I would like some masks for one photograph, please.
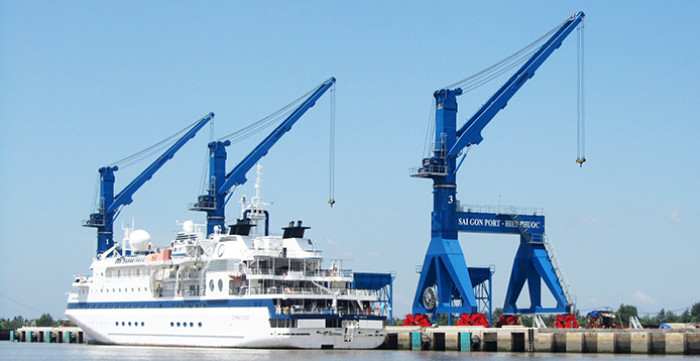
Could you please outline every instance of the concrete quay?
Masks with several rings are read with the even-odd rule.
[[[445,326],[422,328],[416,326],[408,327],[387,327],[387,339],[383,347],[384,349],[451,351],[474,352],[482,351],[491,352],[535,352],[550,353],[555,352],[578,353],[639,354],[681,355],[700,355],[700,329],[665,330],[657,329],[542,329],[517,326],[508,326],[501,328],[487,328],[476,326]]]
[[[10,331],[10,335],[9,339],[11,342],[18,341],[16,342],[53,343],[87,343],[87,339],[81,329],[77,327],[23,327],[14,331]]]

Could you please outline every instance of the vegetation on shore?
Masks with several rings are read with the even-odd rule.
[[[52,316],[47,313],[43,313],[39,318],[33,319],[25,319],[21,316],[16,316],[12,319],[6,318],[0,318],[0,330],[16,330],[24,326],[49,327],[54,327],[62,325],[72,325],[69,321],[65,320],[54,320]]]

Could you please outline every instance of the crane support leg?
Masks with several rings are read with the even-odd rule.
[[[463,253],[457,240],[433,237],[424,261],[418,286],[413,303],[412,314],[423,314],[427,313],[438,314],[461,313],[475,313],[477,309],[477,303]],[[461,300],[461,305],[455,304],[453,300]]]
[[[520,245],[514,261],[504,305],[504,313],[510,314],[529,313],[568,313],[570,310],[552,262],[543,243],[530,243],[522,241]],[[541,297],[541,285],[543,281],[556,301],[556,306],[552,308],[543,308]],[[525,285],[526,280],[530,297],[530,308],[517,308],[516,302]]]

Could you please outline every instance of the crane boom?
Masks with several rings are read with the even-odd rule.
[[[560,46],[562,42],[578,25],[583,19],[585,15],[583,12],[578,12],[568,19],[567,19],[539,50],[516,72],[509,79],[457,132],[457,140],[447,154],[451,157],[456,157],[463,148],[473,144],[479,144],[483,139],[480,133],[483,128],[494,118],[497,113],[507,105],[507,103],[526,81],[531,78],[543,62]]]
[[[109,249],[114,245],[113,236],[113,222],[117,215],[120,208],[133,202],[132,195],[154,175],[182,146],[195,136],[200,129],[215,116],[214,113],[210,113],[200,119],[180,138],[124,188],[121,192],[114,196],[114,173],[119,169],[118,166],[110,166],[99,168],[100,178],[100,203],[98,212],[90,215],[90,219],[85,222],[84,226],[98,228],[98,238],[97,253],[98,255]]]
[[[289,132],[298,119],[306,113],[326,91],[335,84],[336,79],[331,77],[320,85],[279,125],[265,138],[229,172],[225,173],[226,152],[225,147],[230,145],[230,141],[217,141],[209,143],[210,153],[210,188],[207,194],[199,197],[197,202],[190,210],[207,212],[207,234],[213,234],[217,228],[223,229],[225,222],[225,197],[232,187],[244,184],[247,180],[245,175],[276,143],[283,135]]]

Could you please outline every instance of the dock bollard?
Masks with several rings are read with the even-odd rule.
[[[539,332],[534,334],[534,352],[551,352],[553,344],[553,333],[548,333]]]
[[[639,354],[647,354],[649,353],[651,337],[649,332],[636,332],[631,334],[630,339],[630,353]]]
[[[584,337],[583,333],[575,332],[577,333],[566,333],[566,352],[581,353],[583,352]]]
[[[470,352],[471,350],[471,332],[460,332],[459,335],[459,350],[462,352]]]
[[[686,350],[686,337],[685,333],[665,333],[665,354],[670,355],[683,355]]]
[[[420,351],[422,347],[422,334],[419,332],[413,332],[409,335],[411,335],[411,350],[415,350]]]
[[[615,334],[612,332],[605,332],[597,335],[597,353],[615,353]]]

